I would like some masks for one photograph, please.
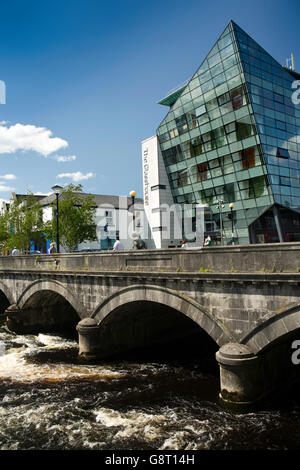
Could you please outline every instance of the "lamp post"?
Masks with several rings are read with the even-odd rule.
[[[224,202],[223,200],[219,200],[217,201],[218,205],[220,221],[220,227],[221,241],[221,245],[223,245],[223,233],[222,216],[222,208],[224,208],[225,207]]]
[[[136,195],[136,191],[132,190],[129,194],[131,198],[132,201],[130,205],[128,207],[128,211],[130,207],[134,206],[134,205]],[[135,231],[135,216],[134,207],[133,208],[133,231]]]
[[[231,221],[232,237],[232,243],[234,246],[234,234],[233,219],[233,215],[232,211],[234,207],[234,203],[230,203],[229,205],[230,211],[231,209],[230,216]]]
[[[59,238],[59,217],[58,202],[58,198],[60,193],[63,188],[61,186],[57,185],[56,185],[51,188],[55,194],[56,196],[56,216],[57,230],[56,239],[57,249],[57,253],[61,252],[60,251]]]

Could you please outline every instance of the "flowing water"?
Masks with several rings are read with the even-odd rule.
[[[109,361],[96,365],[82,365],[77,361],[78,346],[75,340],[52,334],[26,335],[16,335],[1,327],[0,332],[0,450],[176,450],[271,449],[300,449],[300,405],[295,397],[284,404],[268,407],[259,411],[240,414],[224,410],[218,402],[218,374],[201,371],[199,364],[173,362],[128,360]]]

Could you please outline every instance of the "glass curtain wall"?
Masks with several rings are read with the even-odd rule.
[[[186,87],[172,106],[157,130],[158,138],[175,202],[183,205],[192,203],[209,204],[217,227],[220,223],[218,201],[225,201],[222,216],[224,243],[232,243],[229,203],[234,203],[233,216],[235,243],[249,243],[249,226],[275,202],[295,209],[300,209],[299,192],[299,144],[295,137],[300,134],[299,113],[291,100],[293,77],[234,23],[230,22]]]

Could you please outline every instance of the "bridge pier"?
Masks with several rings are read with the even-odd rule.
[[[284,397],[294,385],[300,381],[298,365],[293,363],[292,356],[293,351],[291,347],[294,338],[298,338],[297,329],[295,336],[289,335],[277,342],[272,346],[256,354],[247,346],[243,344],[233,343],[228,343],[222,346],[216,354],[216,359],[219,364],[220,372],[220,392],[219,397],[224,404],[229,406],[233,405],[242,407],[245,405],[253,405],[264,400],[273,397]]]
[[[250,405],[260,400],[264,394],[265,386],[263,370],[260,358],[254,354],[248,347],[242,344],[234,343],[227,343],[221,347],[216,354],[216,358],[220,368],[220,398],[225,404]]]
[[[86,318],[77,323],[76,330],[78,331],[79,349],[79,358],[83,360],[96,360],[99,356],[99,327],[96,321],[92,318]]]

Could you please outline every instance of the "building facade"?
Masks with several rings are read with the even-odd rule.
[[[147,248],[153,247],[152,241],[148,240],[149,234],[149,228],[146,216],[144,210],[143,199],[139,198],[132,198],[124,196],[119,196],[92,194],[95,205],[95,216],[94,220],[96,227],[97,241],[85,241],[77,246],[76,251],[100,251],[112,250],[118,235],[126,251],[133,248],[133,238],[142,238],[146,243]],[[44,223],[56,216],[53,204],[56,200],[56,195],[53,193],[49,195],[32,195],[39,204],[41,208],[41,216]],[[46,238],[46,236],[41,236],[39,240],[35,242],[31,241],[30,248],[31,252],[39,251],[42,253],[48,253],[51,241]],[[18,203],[26,203],[27,195],[12,193],[11,197],[9,202],[3,201],[0,207],[1,216],[9,209],[11,204]],[[66,252],[61,243],[60,252]],[[82,193],[82,197],[91,196],[90,194]]]
[[[139,198],[134,198],[134,205],[131,198],[122,196],[92,194],[95,205],[95,220],[97,235],[97,241],[86,241],[77,246],[77,251],[113,250],[112,249],[118,235],[126,251],[132,249],[133,244],[133,240],[132,236],[133,232],[143,238],[147,239],[148,227],[147,220],[144,214],[143,199]],[[55,194],[51,194],[39,202],[43,208],[43,221],[51,220],[54,215],[51,204],[55,201]],[[59,251],[64,252],[64,248],[62,245]],[[83,197],[91,194],[82,193]],[[48,245],[51,242],[47,241]]]
[[[197,224],[197,210],[202,207],[203,236],[189,239],[199,245],[207,234],[211,234],[216,243],[237,244],[300,241],[300,105],[292,98],[300,75],[293,70],[283,67],[234,22],[231,20],[200,66],[188,82],[169,93],[160,103],[169,107],[168,113],[158,127],[156,135],[142,142],[145,208],[156,247],[166,247],[175,237],[175,246],[180,238],[188,239],[180,212],[187,212],[193,224]],[[176,205],[178,222],[182,229],[176,240],[176,230],[169,229],[169,239],[164,235],[168,229],[162,222],[164,210],[162,205]]]

